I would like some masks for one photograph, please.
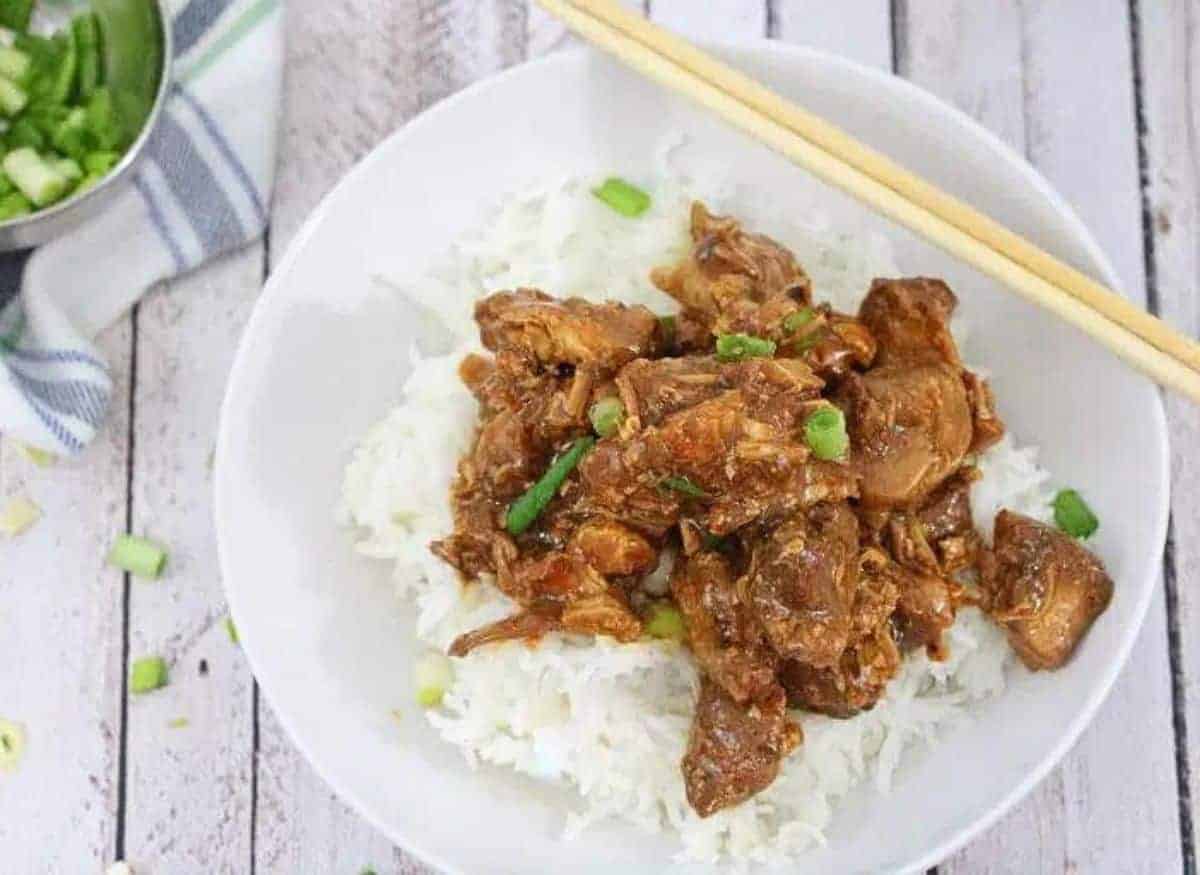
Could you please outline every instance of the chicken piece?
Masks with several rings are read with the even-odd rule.
[[[820,393],[824,383],[803,360],[795,359],[779,359],[757,358],[727,366],[730,383],[741,392],[748,412],[755,420],[766,423],[786,433],[795,429],[822,403]]]
[[[657,268],[650,274],[654,284],[692,311],[705,314],[712,320],[712,333],[744,332],[762,336],[779,336],[782,319],[811,302],[811,281],[789,251],[768,237],[744,231],[736,219],[712,215],[700,202],[694,202],[691,214],[691,235],[695,245],[689,257],[673,268]]]
[[[963,599],[963,586],[947,578],[903,569],[898,576],[900,595],[894,620],[901,648],[906,650],[924,647],[930,658],[939,661],[947,659],[948,653],[942,642],[942,635],[955,621],[958,607]]]
[[[544,451],[520,417],[511,411],[502,411],[484,421],[472,451],[470,466],[471,475],[494,498],[500,501],[508,501],[520,495],[543,471],[546,457]]]
[[[592,518],[577,528],[570,538],[568,550],[586,562],[599,573],[607,577],[644,575],[657,567],[658,551],[644,536],[615,520],[603,518]]]
[[[801,743],[801,728],[787,718],[785,693],[778,686],[768,699],[741,706],[726,694],[716,683],[706,679],[702,683],[686,753],[682,765],[686,794],[693,809],[703,818],[719,810],[738,804],[769,786],[777,776],[783,759]]]
[[[994,397],[988,382],[969,371],[964,371],[963,378],[972,412],[973,424],[973,437],[969,452],[977,455],[997,443],[1005,434],[1005,427],[996,412]]]
[[[750,570],[737,585],[775,650],[782,656],[819,667],[835,665],[850,639],[853,606],[857,587],[858,521],[846,503],[822,503],[783,522],[753,549]]]
[[[777,686],[775,675],[779,658],[767,644],[752,614],[740,600],[730,563],[723,555],[709,551],[678,558],[670,579],[671,593],[683,617],[691,649],[701,670],[738,703],[745,704],[770,694]]]
[[[550,632],[560,630],[562,626],[558,611],[540,611],[533,610],[522,612],[460,635],[452,643],[448,651],[449,656],[464,657],[473,650],[484,645],[517,639],[534,642]]]
[[[575,298],[559,300],[536,290],[522,289],[513,292],[496,293],[478,302],[474,311],[483,344],[490,350],[515,349],[527,353],[544,365],[564,364],[591,367],[601,372],[612,372],[627,362],[650,353],[658,340],[660,331],[657,317],[647,308],[616,303],[594,304]]]
[[[833,311],[827,304],[810,309],[811,317],[792,332],[786,332],[779,346],[779,355],[802,359],[821,380],[834,384],[852,370],[866,368],[874,361],[876,353],[875,340],[865,325],[854,317]]]
[[[858,586],[853,607],[849,642],[834,666],[818,667],[796,660],[787,660],[782,665],[779,678],[786,691],[789,705],[841,718],[847,718],[873,707],[899,669],[901,656],[894,637],[891,618],[902,592],[898,581],[903,571],[878,550],[869,547],[858,556]]]
[[[988,613],[1001,625],[1021,660],[1032,670],[1060,668],[1069,658],[1085,634],[1111,600],[1113,583],[1098,558],[1069,536],[1045,524],[1005,509],[996,514],[993,551],[981,565],[981,584],[988,601]]]
[[[860,493],[863,504],[869,508],[915,508],[960,465],[972,442],[973,424],[965,387],[955,368],[942,362],[922,364],[884,364],[862,375],[850,374],[843,382],[834,400],[844,411],[851,440],[851,453],[861,475]]]
[[[956,296],[942,280],[918,277],[902,279],[875,279],[860,307],[859,318],[873,336],[878,346],[876,364],[881,365],[897,362],[923,362],[940,361],[958,367],[960,363],[958,351],[949,330],[949,321],[957,302]]]
[[[714,358],[706,356],[690,356],[680,358],[638,359],[628,364],[616,375],[615,382],[626,413],[625,428],[630,434],[644,427],[659,425],[668,415],[708,400],[728,389],[727,368]]]

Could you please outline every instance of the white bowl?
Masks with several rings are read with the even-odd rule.
[[[568,794],[496,768],[469,769],[458,751],[441,741],[411,706],[410,659],[415,643],[410,612],[390,594],[389,567],[357,557],[333,517],[344,463],[355,440],[396,401],[417,327],[394,298],[379,292],[368,276],[382,264],[425,265],[506,193],[549,175],[646,171],[664,138],[684,134],[691,156],[750,188],[771,193],[809,191],[814,185],[801,170],[597,54],[573,51],[524,65],[445,100],[381,144],[325,198],[268,282],[243,338],[223,408],[216,471],[216,519],[224,581],[245,651],[271,705],[298,746],[337,792],[395,842],[444,870],[468,873],[656,873],[668,870],[676,844],[615,825],[567,843],[558,835]],[[1168,492],[1165,418],[1155,388],[1081,335],[908,235],[875,219],[836,192],[820,194],[823,211],[889,233],[907,272],[948,277],[976,331],[971,356],[991,370],[1003,417],[1020,442],[1040,444],[1042,462],[1064,482],[1083,487],[1103,522],[1095,543],[1116,582],[1115,598],[1066,669],[1055,673],[1014,672],[1008,691],[928,753],[910,756],[889,796],[866,786],[849,798],[835,817],[827,845],[790,872],[917,871],[937,862],[1001,816],[1059,761],[1094,714],[1128,655],[1149,602],[1165,535]],[[1030,167],[971,120],[904,82],[816,52],[763,42],[717,53],[976,205],[1085,271],[1115,286],[1115,274],[1077,217]],[[405,712],[402,730],[388,711],[398,706]]]

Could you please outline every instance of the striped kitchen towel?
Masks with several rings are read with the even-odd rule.
[[[154,282],[180,274],[259,237],[264,229],[272,189],[284,50],[283,4],[278,0],[177,0],[172,20],[175,60],[174,85],[133,183],[99,218],[31,253],[12,253],[0,259],[0,431],[20,441],[59,454],[76,454],[88,444],[106,414],[113,388],[107,366],[91,340],[126,311]]]

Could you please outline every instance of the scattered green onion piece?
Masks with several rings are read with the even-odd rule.
[[[1060,529],[1073,537],[1085,539],[1095,533],[1099,526],[1099,520],[1077,491],[1072,489],[1064,489],[1057,493],[1053,501],[1054,519]]]
[[[741,361],[746,359],[758,357],[770,357],[774,355],[776,346],[773,341],[744,334],[721,334],[716,341],[716,356],[718,360],[725,362]]]
[[[16,191],[15,187],[9,179],[0,172],[0,197],[8,195]],[[0,148],[0,162],[1,164],[5,153]]]
[[[86,106],[88,128],[95,142],[95,148],[103,150],[116,150],[123,147],[125,139],[123,128],[117,113],[112,93],[108,88],[97,88],[89,99]]]
[[[15,770],[25,750],[26,744],[26,735],[24,727],[20,724],[0,717],[0,772]]]
[[[66,103],[71,97],[74,90],[75,81],[78,68],[78,49],[73,31],[68,27],[55,35],[54,39],[61,47],[58,65],[49,95],[50,99],[58,103]]]
[[[644,627],[646,632],[652,637],[662,639],[668,639],[682,642],[686,636],[686,629],[683,618],[679,610],[674,605],[667,602],[656,602],[649,608]]]
[[[45,450],[17,441],[13,441],[11,445],[15,448],[16,452],[30,463],[40,468],[46,468],[54,465],[57,459],[55,455]]]
[[[225,616],[223,625],[230,640],[233,644],[238,644],[240,640],[237,629],[231,616]]]
[[[105,174],[90,173],[89,171],[79,182],[76,187],[76,192],[81,193],[93,187],[105,178]]]
[[[812,321],[815,317],[815,313],[811,307],[805,307],[790,314],[784,318],[782,325],[783,329],[790,334],[794,333]]]
[[[3,160],[3,171],[33,205],[40,207],[51,203],[61,198],[69,187],[69,181],[35,151],[30,148],[20,148],[9,153]]]
[[[109,564],[142,578],[155,579],[160,575],[168,559],[166,551],[158,545],[146,539],[131,535],[120,535],[114,543],[107,558]]]
[[[825,335],[825,329],[809,331],[804,335],[794,344],[794,348],[799,352],[803,353],[809,351],[819,343]]]
[[[83,158],[82,165],[87,174],[106,174],[117,164],[121,156],[117,151],[96,151],[87,153]]]
[[[553,463],[536,483],[510,505],[506,514],[506,528],[511,535],[518,535],[528,529],[557,493],[565,479],[595,443],[595,438],[588,436],[577,439],[568,450]]]
[[[805,420],[804,431],[805,441],[818,459],[827,460],[841,459],[845,454],[849,445],[844,416],[841,410],[830,405],[814,412]]]
[[[29,99],[27,92],[12,80],[0,75],[0,112],[9,117],[15,116],[23,110],[27,104]]]
[[[617,212],[627,217],[637,217],[644,213],[650,206],[651,198],[646,192],[617,177],[610,177],[598,188],[593,189],[593,194]]]
[[[29,74],[32,62],[28,54],[16,48],[5,46],[0,46],[0,75],[19,83]]]
[[[6,220],[31,213],[33,209],[32,205],[24,195],[17,191],[13,191],[0,198],[0,221]]]
[[[41,510],[33,501],[23,496],[15,496],[6,503],[0,510],[0,534],[9,537],[15,537],[21,535],[33,526],[41,518]]]
[[[141,695],[165,687],[168,683],[168,669],[167,664],[163,658],[158,656],[139,658],[133,662],[131,670],[129,689],[131,693]]]
[[[101,78],[101,66],[100,35],[98,19],[94,13],[88,12],[76,16],[71,23],[78,52],[77,90],[80,98],[87,99],[99,86]]]
[[[707,493],[685,476],[672,476],[664,479],[660,485],[664,488],[679,492],[693,498],[702,498],[707,497]]]
[[[0,25],[11,30],[22,32],[27,30],[32,14],[35,0],[0,0]]]
[[[445,693],[453,683],[454,677],[453,665],[448,658],[439,652],[431,651],[417,660],[413,668],[416,691],[416,700],[420,706],[427,708],[435,707],[441,703]]]
[[[173,729],[177,729],[186,728],[189,724],[190,721],[185,717],[177,717],[168,722],[167,727]]]
[[[376,871],[371,867],[364,867],[358,875],[376,875]]]
[[[599,400],[592,405],[589,411],[589,418],[596,433],[602,437],[610,437],[617,433],[625,417],[625,409],[619,398],[609,396]]]
[[[71,183],[75,183],[81,181],[84,175],[83,171],[79,164],[71,158],[59,158],[51,161],[50,163],[53,168],[65,177]]]

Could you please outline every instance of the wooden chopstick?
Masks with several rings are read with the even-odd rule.
[[[540,4],[580,35],[646,76],[694,100],[820,177],[1085,331],[1158,382],[1200,402],[1200,345],[1025,239],[865,145],[828,122],[783,99],[760,84],[610,0],[539,0]]]

